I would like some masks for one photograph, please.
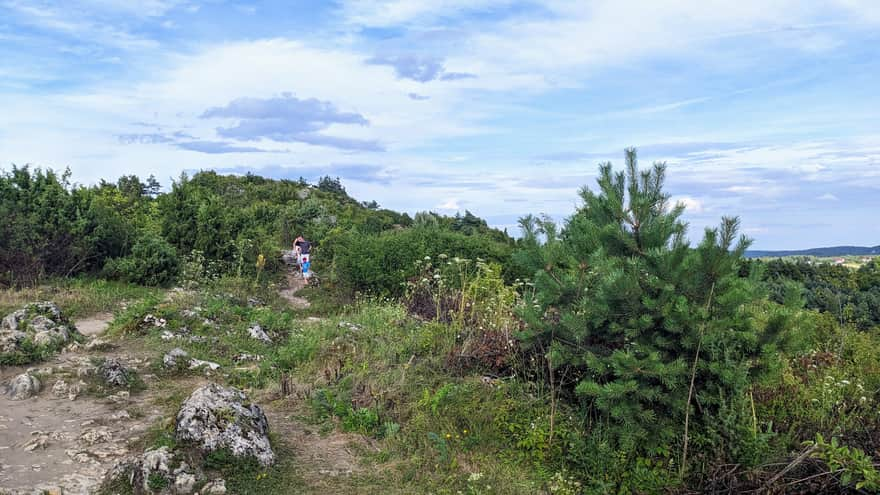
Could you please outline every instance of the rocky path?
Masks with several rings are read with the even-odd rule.
[[[284,299],[290,303],[290,305],[296,309],[304,309],[309,307],[310,305],[309,301],[302,297],[296,295],[298,291],[305,287],[305,281],[300,274],[294,270],[290,270],[286,276],[287,286],[286,288],[279,291],[279,295]]]
[[[143,407],[144,397],[134,398],[123,392],[100,398],[84,394],[85,383],[80,379],[93,368],[91,358],[106,355],[95,347],[75,345],[69,350],[30,368],[9,366],[0,368],[0,384],[26,371],[37,378],[41,385],[34,396],[23,400],[13,400],[7,395],[0,395],[0,493],[63,493],[68,495],[93,493],[109,466],[128,453],[127,445],[145,432],[162,412]],[[113,315],[102,314],[74,323],[95,341],[107,327]],[[131,369],[145,368],[147,360],[125,353],[112,353]]]
[[[70,345],[46,361],[34,365],[0,367],[0,384],[7,384],[23,373],[37,378],[40,386],[22,400],[12,400],[12,395],[0,392],[0,495],[90,494],[96,492],[108,472],[118,461],[143,455],[138,439],[144,438],[152,428],[169,420],[167,398],[172,392],[169,387],[184,395],[211,380],[199,375],[160,380],[150,374],[150,362],[158,357],[137,339],[115,340],[103,335],[114,317],[110,314],[96,314],[73,323],[86,338],[86,342]],[[376,451],[371,441],[358,434],[321,431],[320,427],[303,420],[310,415],[306,391],[283,398],[278,386],[249,391],[264,410],[275,439],[288,459],[293,459],[297,484],[291,493],[363,493],[381,489],[376,474],[362,464],[363,454]],[[87,379],[95,373],[95,358],[116,359],[126,367],[138,372],[147,386],[145,391],[133,394],[124,391],[103,397],[87,392]],[[295,309],[307,308],[310,302],[297,293],[306,285],[301,276],[291,270],[279,295]],[[308,321],[322,321],[309,316]]]

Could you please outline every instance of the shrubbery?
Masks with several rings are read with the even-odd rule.
[[[147,286],[163,286],[172,283],[177,277],[180,271],[180,261],[174,247],[162,238],[155,235],[148,235],[139,239],[135,244],[130,255],[122,258],[116,258],[108,260],[103,271],[104,276]]]
[[[350,290],[380,294],[399,295],[404,293],[407,281],[418,274],[416,262],[426,257],[435,258],[441,254],[474,260],[481,259],[505,265],[510,256],[511,246],[480,235],[469,235],[430,228],[414,228],[388,231],[376,236],[353,233],[344,233],[327,241],[333,245],[333,275],[339,283]]]

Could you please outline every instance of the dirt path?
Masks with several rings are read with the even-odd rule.
[[[124,393],[102,398],[86,395],[80,389],[85,388],[81,378],[91,366],[91,358],[105,355],[119,358],[129,367],[143,371],[149,362],[143,357],[130,353],[87,351],[82,345],[71,352],[65,352],[33,367],[0,367],[0,384],[30,369],[41,381],[41,392],[31,399],[12,401],[5,394],[0,396],[0,493],[30,493],[42,490],[60,489],[67,495],[94,493],[108,467],[128,453],[127,444],[141,436],[161,415],[161,410],[150,406],[147,393],[131,397]],[[101,314],[75,322],[76,327],[93,338],[100,337],[112,318],[110,314]]]
[[[310,489],[307,493],[329,493],[331,488],[334,493],[359,493],[344,488],[358,483],[352,481],[365,474],[366,469],[361,460],[361,453],[372,449],[363,436],[349,433],[335,432],[323,433],[319,431],[319,426],[306,423],[301,418],[308,414],[300,400],[290,398],[272,401],[263,401],[263,408],[272,429],[292,450],[299,475]]]
[[[37,396],[21,401],[12,401],[5,395],[0,395],[0,494],[61,493],[71,495],[94,493],[107,470],[117,461],[135,452],[128,449],[140,449],[138,441],[155,425],[168,418],[168,395],[184,395],[207,379],[202,376],[159,380],[150,374],[149,364],[155,352],[135,337],[121,341],[108,339],[111,347],[100,350],[81,344],[32,367],[0,367],[0,384],[27,370],[39,377],[42,387]],[[296,489],[296,493],[330,493],[345,494],[385,492],[380,473],[364,462],[364,454],[375,451],[376,447],[362,435],[334,431],[328,432],[304,419],[310,415],[306,392],[282,399],[277,388],[268,390],[252,391],[255,402],[261,405],[278,439],[293,458],[297,476],[304,482],[305,490]],[[113,357],[139,372],[148,387],[145,391],[129,396],[122,394],[101,398],[83,393],[71,394],[68,389],[77,385],[95,357]],[[76,327],[91,340],[102,338],[113,317],[109,314],[98,314],[75,322]],[[299,274],[291,272],[287,277],[287,286],[279,294],[295,308],[308,308],[309,301],[296,294],[306,285]]]
[[[103,333],[107,328],[114,317],[111,313],[99,313],[90,317],[74,321],[76,327],[83,335],[90,336],[96,336]]]
[[[303,309],[308,308],[310,304],[309,301],[302,297],[296,296],[298,291],[305,287],[306,283],[302,276],[294,270],[288,272],[286,279],[287,281],[287,288],[280,290],[279,295],[286,300],[296,309]]]

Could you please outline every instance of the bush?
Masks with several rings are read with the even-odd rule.
[[[749,240],[737,237],[738,219],[725,217],[720,228],[706,230],[702,243],[692,248],[685,239],[686,225],[680,219],[685,206],[669,204],[669,197],[663,190],[666,166],[657,163],[650,171],[638,171],[635,150],[627,150],[627,170],[615,174],[610,164],[601,165],[597,192],[582,188],[583,205],[567,223],[562,235],[547,234],[546,243],[536,252],[542,268],[535,273],[535,301],[522,309],[527,328],[521,334],[525,346],[544,357],[555,375],[572,377],[564,386],[566,392],[580,401],[583,414],[604,423],[610,448],[632,454],[665,457],[672,446],[685,462],[689,441],[711,433],[718,439],[701,452],[696,441],[690,443],[694,455],[732,456],[739,432],[753,422],[749,409],[742,407],[742,399],[769,364],[779,359],[775,353],[791,327],[791,319],[775,318],[763,324],[750,314],[762,295],[755,280],[739,276],[739,265]],[[752,462],[761,444],[743,445],[741,456]]]
[[[503,266],[510,257],[511,249],[508,245],[492,240],[488,236],[463,234],[433,229],[405,229],[385,232],[378,235],[365,235],[354,233],[344,233],[333,239],[333,276],[348,290],[398,296],[404,293],[407,280],[419,273],[415,262],[428,256],[433,258],[445,253],[452,257],[486,260],[499,263]]]
[[[175,248],[162,238],[154,235],[147,235],[140,238],[133,247],[131,255],[125,257],[108,260],[104,267],[104,276],[139,284],[153,286],[161,286],[170,284],[175,280],[180,270],[180,262]]]

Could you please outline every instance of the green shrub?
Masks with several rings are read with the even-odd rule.
[[[504,264],[510,256],[511,247],[483,235],[470,235],[434,229],[404,229],[384,232],[379,235],[365,235],[358,233],[341,234],[333,239],[333,276],[341,285],[350,290],[380,294],[399,295],[404,293],[407,280],[417,275],[419,270],[415,262],[426,257],[436,258],[440,254],[475,260],[479,258]]]
[[[162,238],[155,235],[147,235],[140,238],[135,244],[130,255],[122,258],[116,258],[108,260],[104,267],[104,273],[107,277],[150,286],[161,286],[170,284],[176,279],[180,270],[180,261],[174,247]]]
[[[584,415],[605,424],[612,449],[652,457],[673,446],[684,457],[690,439],[725,416],[725,420],[748,426],[752,415],[738,406],[752,384],[778,356],[780,337],[792,327],[786,318],[764,325],[751,316],[752,305],[763,297],[756,280],[739,276],[739,265],[750,240],[737,236],[739,220],[725,217],[718,229],[706,229],[701,243],[692,248],[685,239],[684,205],[671,206],[664,190],[665,166],[661,163],[646,171],[638,170],[635,150],[629,149],[625,171],[614,173],[610,163],[601,165],[597,191],[581,189],[582,207],[569,219],[562,234],[556,234],[554,226],[545,224],[546,243],[537,251],[539,271],[535,275],[536,299],[522,309],[527,328],[520,334],[525,347],[543,358],[540,366],[573,377],[563,390],[578,399]],[[712,445],[712,454],[730,455],[724,448],[736,438],[724,436],[725,442]],[[715,431],[722,436],[737,433],[738,427]]]
[[[864,490],[870,492],[880,492],[880,475],[874,465],[871,457],[859,449],[841,445],[836,437],[832,438],[830,442],[826,442],[821,434],[817,434],[815,441],[804,442],[814,449],[812,455],[826,463],[831,472],[839,473],[840,486],[845,487],[853,486],[858,491]]]

